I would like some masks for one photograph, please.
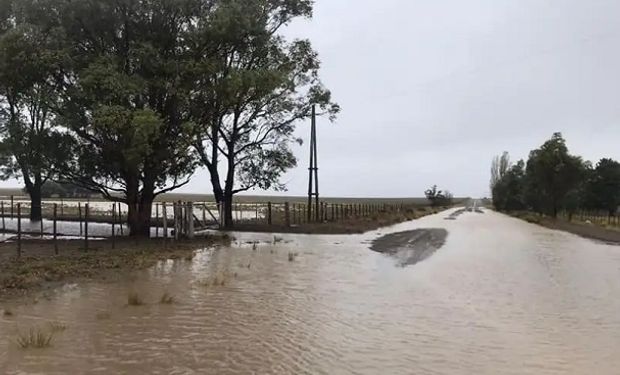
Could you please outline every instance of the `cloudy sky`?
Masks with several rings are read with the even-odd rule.
[[[285,31],[288,36],[310,38],[323,60],[322,77],[343,110],[335,124],[322,119],[319,124],[319,153],[321,192],[323,196],[375,196],[398,197],[420,196],[433,183],[460,196],[488,196],[489,165],[492,157],[507,149],[514,159],[523,158],[557,130],[564,133],[571,151],[593,161],[605,156],[620,160],[620,1],[603,0],[317,0],[313,20],[296,22]],[[296,148],[301,165],[285,177],[291,195],[304,195],[307,188],[307,145]],[[191,192],[211,192],[207,176],[203,171],[182,191]],[[299,135],[308,140],[309,124],[299,124]],[[16,186],[16,181],[3,184]]]
[[[322,191],[325,195],[384,196],[419,196],[428,185],[437,184],[461,196],[482,196],[488,194],[489,167],[492,156],[507,149],[515,160],[523,157],[558,130],[564,134],[572,151],[594,161],[605,156],[620,159],[620,44],[620,1],[586,0],[317,0],[313,21],[295,23],[289,31],[292,35],[309,37],[323,60],[322,77],[344,110],[336,123],[320,122],[319,145]],[[304,194],[307,171],[302,167],[288,175],[291,193]],[[305,148],[298,153],[306,161]]]

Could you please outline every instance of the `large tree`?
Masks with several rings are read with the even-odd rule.
[[[211,1],[175,0],[86,0],[82,1],[56,0],[51,14],[58,14],[58,25],[66,32],[66,45],[70,59],[70,70],[63,75],[62,106],[59,110],[59,119],[75,139],[73,151],[75,157],[64,175],[66,179],[104,195],[107,199],[127,204],[130,236],[149,236],[152,203],[157,195],[177,188],[187,183],[195,165],[195,158],[191,146],[192,123],[188,120],[185,104],[194,83],[190,60],[191,51],[186,44],[189,31],[203,20],[204,8],[210,6]]]
[[[620,203],[620,163],[612,159],[604,158],[597,163],[596,167],[590,174],[586,187],[587,203],[590,207],[605,210],[611,216],[616,214]]]
[[[201,73],[198,88],[193,98],[192,117],[196,125],[195,147],[210,174],[213,193],[218,203],[222,203],[224,208],[224,224],[232,226],[232,203],[234,194],[256,188],[280,190],[285,188],[279,179],[285,171],[296,165],[296,159],[290,147],[295,142],[294,131],[298,121],[309,118],[313,104],[319,108],[319,114],[326,114],[333,118],[340,108],[331,102],[330,92],[324,88],[318,77],[320,63],[308,40],[286,41],[278,32],[295,17],[310,17],[312,13],[312,0],[228,0],[219,2],[208,28],[198,32],[208,33],[210,42],[199,57],[196,67]]]
[[[526,170],[527,178],[526,195],[529,205],[537,211],[544,212],[556,217],[560,209],[565,208],[575,191],[579,189],[585,173],[585,164],[581,158],[570,154],[561,133],[556,133],[539,148],[530,152]]]
[[[53,78],[57,75],[62,57],[57,46],[56,35],[33,24],[22,22],[21,13],[17,7],[9,8],[10,3],[6,2],[2,5],[4,15],[12,14],[11,21],[5,22],[0,38],[0,179],[20,178],[24,181],[26,190],[31,200],[30,220],[41,220],[41,189],[44,183],[53,176],[66,159],[68,142],[67,135],[58,130],[54,123],[55,117],[53,109],[58,105],[57,86]]]

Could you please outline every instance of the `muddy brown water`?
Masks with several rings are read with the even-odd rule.
[[[620,367],[620,248],[545,229],[489,211],[484,214],[465,213],[453,221],[444,220],[448,212],[379,231],[357,236],[317,236],[287,235],[281,243],[260,243],[256,251],[245,241],[259,239],[272,242],[273,236],[244,234],[233,247],[201,250],[193,261],[163,262],[151,270],[121,276],[113,280],[68,285],[42,296],[34,304],[19,300],[12,302],[13,317],[0,317],[0,374],[247,374],[617,374]],[[398,267],[394,258],[368,250],[372,240],[383,234],[428,227],[448,229],[449,235],[444,246],[424,261],[409,267]],[[66,325],[66,330],[55,335],[51,348],[22,350],[13,342],[18,332],[37,326],[46,328],[52,320]],[[135,307],[126,306],[128,293],[137,292],[147,304]],[[157,303],[165,291],[176,297],[172,306]],[[224,286],[205,285],[217,275],[226,281]],[[299,253],[293,262],[289,262],[288,252]]]

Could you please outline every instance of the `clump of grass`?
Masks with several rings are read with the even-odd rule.
[[[111,318],[111,317],[110,313],[106,312],[100,312],[96,314],[96,319],[99,320],[106,320]]]
[[[280,237],[274,235],[273,240],[273,244],[275,244],[283,241],[283,239],[284,238]]]
[[[12,310],[8,308],[4,308],[3,311],[3,316],[7,317],[11,317],[15,315],[14,314]]]
[[[135,292],[131,292],[128,296],[128,305],[131,306],[139,306],[144,305],[144,302],[142,298]]]
[[[295,261],[298,255],[299,255],[298,253],[290,252],[288,254],[288,261],[291,262]]]
[[[50,328],[53,333],[66,331],[67,327],[64,323],[56,321],[49,323]]]
[[[252,250],[255,251],[256,251],[258,247],[257,242],[253,242]]]
[[[169,305],[174,303],[175,301],[174,297],[168,293],[166,291],[162,296],[160,300],[160,303],[163,304],[167,304]]]
[[[39,328],[31,328],[27,334],[19,333],[16,342],[20,348],[25,349],[33,348],[38,349],[46,348],[50,346],[54,336],[54,332],[47,333]]]

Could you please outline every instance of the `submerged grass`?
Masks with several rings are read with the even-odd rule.
[[[169,293],[165,292],[160,299],[160,303],[163,304],[167,304],[169,305],[174,303],[175,301],[174,296],[170,295]]]
[[[300,253],[290,252],[288,254],[288,261],[290,262],[294,262],[299,254]]]
[[[26,333],[19,333],[17,339],[16,337],[16,342],[19,347],[23,349],[40,349],[50,347],[54,336],[54,332],[46,332],[39,328],[32,328]]]
[[[49,323],[50,328],[53,333],[66,331],[67,327],[66,324],[56,321],[54,321]]]
[[[144,301],[140,296],[139,294],[135,292],[132,292],[128,294],[128,305],[131,306],[140,306],[144,305]]]
[[[21,258],[15,258],[14,242],[9,244],[4,243],[0,244],[0,299],[8,294],[21,294],[25,291],[40,287],[49,282],[65,282],[69,280],[84,279],[91,279],[102,275],[109,271],[141,270],[155,265],[158,261],[172,259],[192,259],[196,246],[205,247],[205,238],[194,241],[180,242],[175,244],[169,243],[165,246],[162,242],[155,240],[136,241],[124,240],[117,241],[115,250],[111,248],[111,243],[104,241],[96,241],[97,250],[86,252],[80,249],[83,245],[83,241],[59,241],[60,255],[54,255],[54,244],[49,241],[24,241],[22,245],[23,254]],[[215,237],[212,243],[216,243]]]

